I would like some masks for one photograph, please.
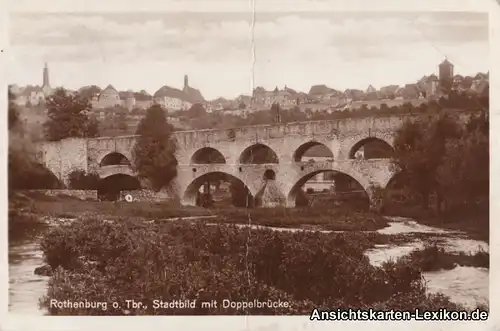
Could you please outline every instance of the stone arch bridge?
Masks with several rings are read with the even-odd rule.
[[[223,175],[238,181],[246,187],[252,196],[256,196],[268,180],[263,175],[271,173],[276,187],[283,197],[282,204],[292,208],[295,204],[295,196],[302,185],[316,174],[327,171],[333,171],[346,175],[360,184],[370,198],[373,198],[373,187],[385,187],[394,174],[388,158],[370,159],[357,159],[354,153],[368,141],[380,141],[392,147],[394,142],[395,131],[412,116],[398,116],[351,118],[336,120],[303,122],[275,125],[250,126],[224,130],[199,130],[175,132],[174,137],[177,143],[178,174],[173,185],[175,193],[183,205],[195,205],[197,193],[203,183],[213,175]],[[69,174],[75,170],[82,170],[88,173],[95,172],[102,178],[119,174],[134,176],[134,171],[131,165],[133,147],[137,136],[122,136],[120,137],[104,137],[88,139],[72,138],[56,142],[44,143],[39,146],[39,156],[44,164],[61,180],[67,184]],[[302,156],[308,148],[317,145],[323,145],[331,151],[331,157],[323,161],[313,162],[303,161]],[[257,164],[249,157],[259,150],[266,150],[273,155],[273,162]],[[210,160],[207,155],[216,155],[215,159]]]

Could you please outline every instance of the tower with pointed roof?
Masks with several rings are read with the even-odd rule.
[[[43,73],[43,82],[42,89],[45,95],[47,95],[51,94],[52,90],[51,86],[50,88],[49,76],[49,72],[47,63],[46,61],[44,66]]]

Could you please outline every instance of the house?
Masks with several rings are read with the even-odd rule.
[[[184,92],[178,89],[170,87],[165,85],[158,90],[154,93],[153,98],[154,102],[160,105],[164,108],[170,111],[186,110],[190,108],[192,104],[188,100],[187,102],[187,97]]]
[[[421,96],[421,92],[417,85],[418,84],[406,84],[403,89],[402,92],[402,98],[406,100],[413,99],[417,99]]]
[[[369,93],[373,93],[378,91],[370,84],[366,90],[367,95]]]
[[[170,111],[186,110],[190,108],[193,104],[198,103],[205,104],[205,100],[199,90],[194,88],[190,87],[188,81],[188,77],[186,74],[184,77],[184,85],[182,90],[181,90],[167,86],[166,85],[157,90],[153,96],[154,102],[160,105]]]
[[[276,103],[280,104],[283,108],[289,108],[297,105],[298,93],[291,89],[286,86],[283,90],[279,90],[277,86],[273,91],[266,91],[263,87],[259,87],[255,88],[253,93],[252,100],[252,105],[259,107],[263,107],[270,108],[272,104]]]
[[[348,89],[344,91],[344,94],[347,99],[354,101],[360,101],[364,99],[365,97],[365,92],[361,90],[353,89]]]
[[[133,93],[135,101],[135,108],[143,109],[147,109],[151,107],[153,104],[153,98],[149,93],[144,90],[139,91],[141,92],[135,92]]]
[[[394,98],[396,90],[397,90],[399,86],[397,85],[387,85],[389,86],[384,86],[380,88],[379,93],[378,93],[381,98],[386,99]]]
[[[320,85],[315,85],[310,88],[309,95],[317,96],[321,96],[327,94],[329,94],[337,92],[335,89],[325,86],[327,85],[322,84]]]
[[[105,89],[102,90],[99,94],[95,96],[92,101],[96,103],[92,105],[96,108],[111,108],[116,106],[120,106],[122,105],[122,101],[118,92],[112,85],[108,85]]]

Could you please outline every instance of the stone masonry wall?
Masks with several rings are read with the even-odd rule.
[[[158,192],[155,192],[151,190],[150,190],[145,189],[141,190],[121,191],[120,198],[121,201],[125,201],[125,197],[126,195],[130,195],[133,197],[133,201],[139,201],[158,202],[162,201],[163,202],[167,200],[172,200],[172,198],[166,193],[162,191]]]

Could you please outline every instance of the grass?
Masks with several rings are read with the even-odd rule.
[[[181,217],[204,216],[218,216],[214,219],[210,218],[209,222],[218,223],[243,224],[250,223],[256,225],[292,228],[310,228],[319,230],[342,231],[376,230],[388,226],[387,220],[377,214],[365,212],[357,212],[344,208],[319,207],[313,208],[263,208],[249,209],[230,207],[207,209],[199,207],[191,207],[181,206],[172,202],[114,202],[84,201],[66,196],[55,197],[39,196],[33,196],[23,207],[35,215],[44,216],[69,218],[86,217],[106,217],[110,219],[128,217],[139,219],[158,220]]]

